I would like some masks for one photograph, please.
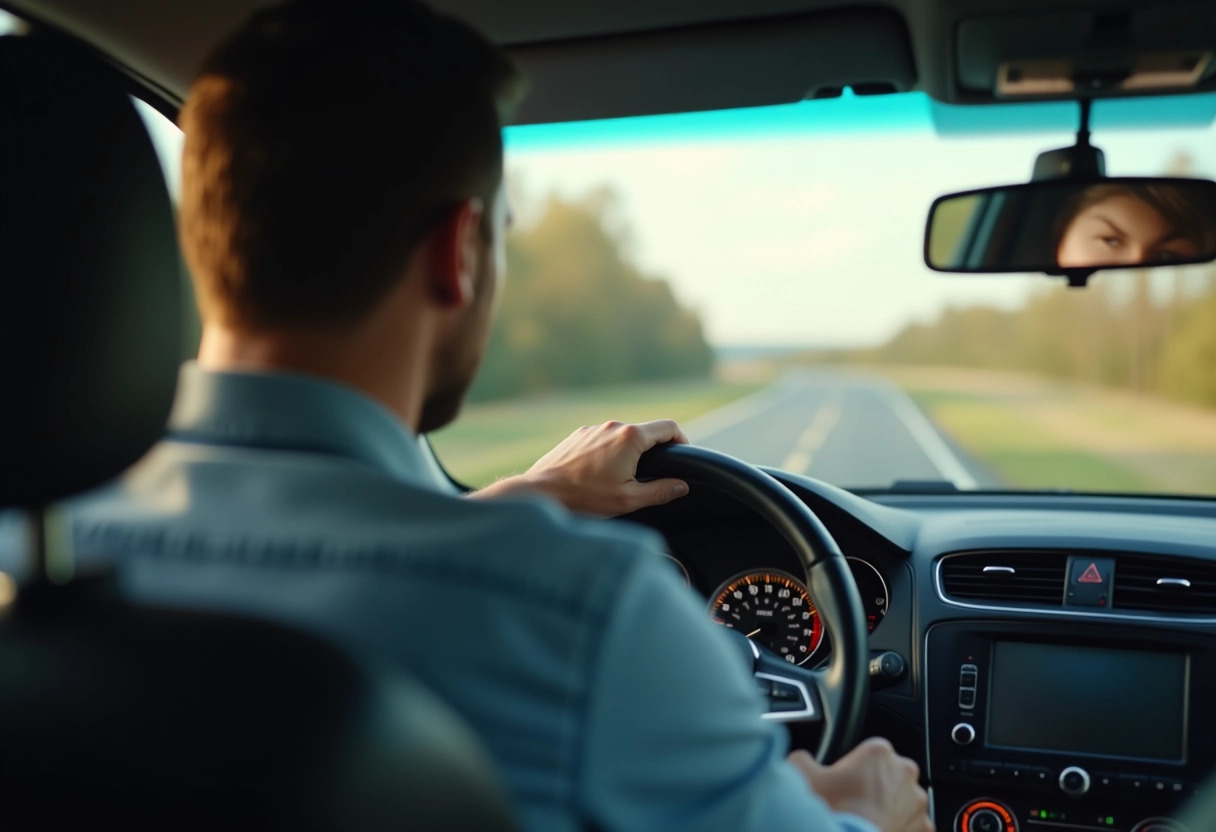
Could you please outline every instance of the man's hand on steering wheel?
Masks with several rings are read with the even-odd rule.
[[[681,479],[663,478],[641,483],[636,480],[637,465],[642,455],[656,446],[669,443],[688,444],[688,439],[673,420],[658,420],[639,424],[610,421],[597,426],[585,426],[578,429],[523,474],[503,479],[470,495],[479,498],[508,496],[522,492],[541,493],[557,499],[571,511],[604,517],[626,514],[645,507],[664,504],[688,493],[688,484]]]

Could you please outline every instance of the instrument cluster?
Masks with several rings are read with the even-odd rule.
[[[754,568],[734,574],[722,582],[707,595],[709,616],[719,624],[741,632],[793,664],[804,665],[827,650],[823,626],[813,597],[802,580],[780,568]],[[847,557],[848,564],[863,603],[869,632],[874,632],[887,613],[890,597],[886,581],[875,565],[856,557]],[[688,584],[698,590],[685,563],[669,555],[674,565]]]

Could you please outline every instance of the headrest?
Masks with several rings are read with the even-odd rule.
[[[161,434],[166,423],[182,348],[182,270],[175,234],[173,209],[153,145],[115,70],[55,35],[0,36],[0,507],[41,505],[109,480],[140,457]]]

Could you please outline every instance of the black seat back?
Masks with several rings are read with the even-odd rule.
[[[28,587],[0,627],[0,829],[238,830],[496,830],[512,828],[501,795],[476,741],[450,712],[416,683],[371,669],[313,637],[267,623],[226,616],[131,606],[115,600],[103,577],[59,587]]]
[[[265,622],[224,615],[132,605],[123,600],[113,571],[61,582],[70,572],[70,552],[50,504],[115,476],[157,441],[168,413],[179,359],[182,307],[172,208],[152,145],[117,72],[57,35],[0,38],[0,439],[0,506],[27,511],[36,569],[11,599],[10,583],[0,578],[0,829],[236,830],[512,829],[501,791],[477,743],[452,713],[414,681],[349,657],[320,639]]]

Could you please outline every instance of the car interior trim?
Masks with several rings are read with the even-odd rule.
[[[975,554],[961,552],[943,556],[936,561],[933,570],[933,582],[935,593],[940,601],[950,606],[974,610],[1020,613],[1037,616],[1064,616],[1079,619],[1117,621],[1132,623],[1145,621],[1174,624],[1216,624],[1216,617],[1191,615],[1163,616],[1130,611],[1122,612],[1095,612],[1053,608],[979,603],[954,599],[945,593],[942,576],[942,567],[944,562],[952,557],[965,554]]]

